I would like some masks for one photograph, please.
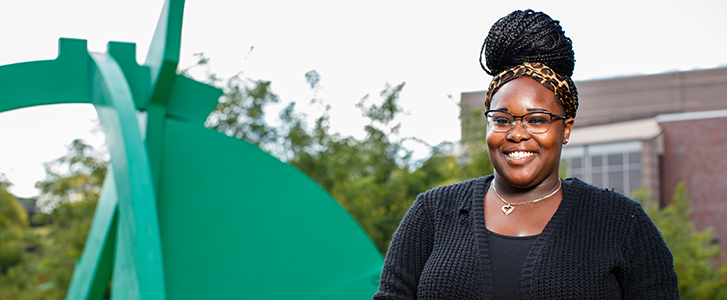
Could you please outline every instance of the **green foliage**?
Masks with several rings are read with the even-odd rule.
[[[306,82],[310,85],[311,89],[316,89],[319,85],[320,80],[321,78],[319,73],[315,70],[311,70],[305,74]]]
[[[0,220],[12,219],[18,230],[12,231],[0,230],[0,242],[7,232],[14,238],[21,241],[23,246],[13,259],[14,264],[8,268],[6,272],[0,276],[0,299],[64,299],[76,262],[82,253],[102,184],[108,165],[103,156],[80,140],[75,140],[71,144],[66,155],[46,165],[46,179],[35,184],[42,191],[39,203],[44,213],[34,215],[34,224],[44,224],[35,228],[27,228],[27,219],[15,216],[4,209],[7,197],[15,198],[0,188]],[[3,247],[0,251],[0,261],[4,255],[18,252],[5,251]],[[24,212],[15,199],[16,208]],[[0,247],[12,244],[3,242]]]
[[[62,203],[69,203],[87,200],[95,201],[98,197],[107,170],[108,162],[92,147],[77,139],[73,141],[69,147],[66,155],[54,161],[45,164],[46,174],[46,178],[42,181],[36,182],[36,187],[41,190],[41,195],[38,200],[38,205],[43,213],[52,211]]]
[[[11,185],[6,179],[0,189],[0,288],[0,299],[48,299],[38,290],[37,277],[37,259],[36,252],[41,244],[40,238],[28,225],[27,214],[18,200],[5,189]]]
[[[0,274],[4,273],[5,270],[21,261],[22,255],[24,251],[24,244],[25,232],[27,228],[27,215],[19,201],[4,188],[6,187],[0,187]]]
[[[719,246],[715,244],[711,229],[707,229],[700,232],[696,230],[694,224],[689,219],[691,208],[684,183],[680,183],[675,190],[672,202],[661,210],[655,204],[645,204],[646,210],[660,231],[674,257],[674,266],[679,278],[679,288],[682,299],[727,299],[727,262],[723,263],[721,267],[717,267],[721,252]],[[647,192],[642,189],[633,194],[634,198],[644,203],[650,198]]]
[[[39,287],[46,295],[47,299],[63,299],[69,286],[73,270],[82,253],[99,195],[94,195],[93,198],[70,202],[64,202],[57,206],[49,216],[53,221],[48,226],[48,230],[45,239],[46,245],[43,250],[43,254],[38,263],[40,278],[46,279]]]
[[[460,179],[474,178],[486,175],[492,174],[494,171],[491,165],[487,151],[486,138],[486,127],[483,114],[485,110],[483,106],[482,108],[466,109],[461,109],[462,113],[467,115],[461,115],[462,125],[465,133],[462,142],[465,146],[467,155],[463,158],[464,162],[464,166],[463,170],[465,176]]]
[[[398,106],[397,101],[405,83],[402,83],[392,88],[388,83],[385,86],[384,90],[381,91],[380,95],[384,100],[380,106],[373,104],[367,107],[365,103],[368,98],[367,94],[357,105],[362,111],[365,117],[367,117],[372,123],[377,122],[386,125],[393,121],[396,115],[402,111],[401,107]]]
[[[221,100],[214,112],[208,117],[207,126],[234,137],[246,140],[262,148],[276,141],[277,136],[274,128],[265,123],[265,106],[279,102],[278,96],[271,92],[271,81],[251,80],[238,74],[227,81]]]
[[[0,173],[0,189],[2,189],[7,190],[12,184],[8,179],[5,173]]]
[[[469,109],[462,108],[460,109],[461,113],[460,118],[463,129],[463,133],[462,142],[466,144],[476,144],[479,146],[484,146],[486,139],[486,118],[484,117],[485,107],[480,107],[478,108],[467,108]]]
[[[279,103],[279,96],[271,91],[271,81],[255,80],[246,76],[241,72],[226,80],[221,79],[209,71],[209,65],[210,59],[204,56],[204,52],[195,54],[198,59],[197,64],[191,67],[180,71],[181,75],[190,76],[191,69],[200,67],[206,69],[204,82],[220,87],[223,91],[217,106],[209,116],[205,125],[229,136],[245,140],[267,151],[278,142],[279,135],[275,128],[267,123],[265,117],[266,109],[269,105]],[[305,74],[310,83],[315,81],[317,73]]]
[[[18,200],[3,187],[0,187],[0,230],[4,231],[10,228],[15,227],[23,228],[27,227],[27,214]]]

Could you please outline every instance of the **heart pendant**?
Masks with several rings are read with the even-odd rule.
[[[509,215],[514,209],[514,207],[510,205],[503,205],[501,209],[505,215]]]

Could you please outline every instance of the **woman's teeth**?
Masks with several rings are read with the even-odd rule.
[[[510,157],[516,159],[520,159],[528,157],[534,154],[532,153],[534,152],[524,151],[515,151],[507,154]]]

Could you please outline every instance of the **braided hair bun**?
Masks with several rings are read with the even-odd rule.
[[[503,71],[527,62],[541,62],[558,73],[572,77],[575,61],[571,39],[565,36],[565,33],[559,23],[543,12],[535,12],[529,9],[524,11],[517,10],[498,20],[491,28],[483,44],[480,56],[480,65],[488,74],[493,76]],[[483,62],[483,56],[486,62],[486,68]]]

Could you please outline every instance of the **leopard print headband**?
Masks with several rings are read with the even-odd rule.
[[[578,107],[578,93],[575,85],[570,77],[557,73],[542,63],[538,62],[526,62],[520,65],[504,71],[494,77],[488,89],[485,101],[485,107],[489,110],[491,100],[493,96],[499,88],[508,82],[522,76],[528,76],[534,79],[553,92],[561,102],[565,110],[565,116],[569,118],[574,118]]]

